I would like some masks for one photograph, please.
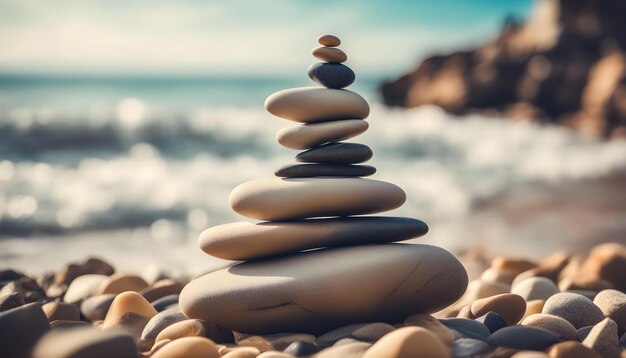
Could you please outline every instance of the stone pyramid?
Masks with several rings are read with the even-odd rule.
[[[412,218],[362,215],[384,212],[400,207],[406,200],[405,191],[393,184],[361,177],[375,174],[376,168],[360,164],[372,158],[372,150],[364,144],[342,142],[368,130],[369,104],[359,95],[346,89],[355,79],[355,73],[341,62],[348,60],[346,54],[337,47],[341,42],[336,36],[324,35],[317,40],[322,46],[313,49],[312,55],[325,62],[315,63],[308,69],[309,78],[325,87],[308,87],[283,90],[268,97],[264,106],[273,115],[300,123],[277,132],[277,142],[286,147],[303,151],[295,156],[299,163],[285,166],[276,171],[276,178],[254,180],[241,184],[231,192],[230,205],[240,215],[263,221],[259,223],[239,222],[206,229],[200,236],[201,249],[214,257],[245,262],[197,278],[186,286],[180,296],[180,309],[190,318],[202,319],[239,332],[261,334],[284,332],[304,332],[319,333],[345,324],[371,321],[398,322],[412,314],[432,312],[448,306],[461,296],[467,285],[467,274],[458,260],[444,249],[427,245],[394,243],[424,235],[429,230],[424,222]]]

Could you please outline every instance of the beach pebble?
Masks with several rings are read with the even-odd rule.
[[[312,356],[312,357],[317,358],[362,358],[365,351],[373,345],[371,343],[363,342],[356,342],[327,348]]]
[[[23,277],[17,280],[12,281],[7,284],[0,289],[0,296],[5,296],[10,295],[14,293],[18,293],[23,295],[25,302],[29,303],[34,302],[43,302],[47,300],[46,294],[43,290],[39,285],[36,280],[29,277]]]
[[[522,320],[529,316],[533,314],[542,313],[543,307],[546,301],[542,300],[533,300],[531,301],[527,301],[526,306],[526,310]]]
[[[0,312],[3,312],[7,310],[21,306],[25,304],[25,298],[23,293],[15,292],[6,295],[0,296]]]
[[[314,335],[302,333],[278,333],[280,334],[268,335],[262,337],[270,344],[272,349],[279,351],[286,349],[290,345],[295,342],[302,342],[311,343],[311,344],[315,343],[316,338]]]
[[[216,271],[194,280],[183,289],[180,296],[180,306],[183,313],[190,318],[206,319],[235,331],[268,334],[282,332],[320,333],[356,321],[398,321],[415,312],[432,312],[447,306],[459,298],[467,284],[467,275],[463,267],[453,255],[439,247],[416,244],[384,244],[372,246],[356,246],[304,252],[280,258],[243,262],[222,270]],[[357,296],[359,304],[353,304]]]
[[[586,297],[574,293],[562,292],[552,296],[545,302],[542,313],[558,316],[568,321],[577,329],[585,326],[594,325],[602,320],[605,317],[599,307]]]
[[[527,301],[538,300],[546,300],[556,293],[559,293],[559,290],[555,283],[549,279],[544,277],[531,277],[521,281],[512,287],[511,292],[512,293],[519,295]]]
[[[444,358],[451,357],[449,349],[436,335],[421,327],[403,327],[392,332],[384,336],[373,345],[363,354],[362,358],[378,358],[382,357],[395,358],[422,358]]]
[[[128,333],[136,339],[139,339],[144,328],[152,317],[157,314],[156,310],[138,293],[133,291],[129,291],[118,294],[112,302],[101,326],[102,329],[122,329]]]
[[[223,328],[217,326],[212,323],[206,321],[195,319],[187,319],[173,323],[162,329],[157,335],[155,339],[155,343],[165,339],[176,340],[185,337],[197,336],[200,337],[205,337],[219,343],[231,343],[234,341],[232,332]]]
[[[470,338],[479,340],[486,341],[491,334],[490,330],[482,323],[471,319],[459,318],[449,318],[445,319],[441,319],[440,322],[450,330],[454,333],[456,338]]]
[[[189,358],[218,358],[219,355],[216,344],[208,338],[200,337],[183,337],[167,344],[155,352],[150,358],[178,358],[182,357]]]
[[[307,72],[310,79],[328,88],[335,89],[342,89],[352,84],[355,79],[355,73],[347,66],[343,64],[334,62],[321,62],[313,64],[309,67]]]
[[[598,282],[604,281],[611,285],[615,289],[622,292],[626,292],[626,281],[624,278],[624,272],[626,272],[626,246],[615,243],[608,243],[594,247],[591,251],[588,257],[583,263],[574,281],[577,288],[588,288],[592,289],[597,286]]]
[[[30,303],[0,313],[0,353],[3,357],[12,358],[29,358],[31,350],[37,340],[47,332],[50,328],[47,317],[39,304],[35,303]]]
[[[426,314],[417,314],[409,317],[403,322],[407,326],[416,326],[421,327],[427,329],[439,337],[445,344],[450,345],[454,341],[455,337],[453,333],[445,326],[438,320],[430,315]]]
[[[96,294],[117,294],[128,291],[139,292],[148,286],[144,279],[135,275],[119,274],[115,274],[108,277],[100,286]]]
[[[151,302],[152,306],[159,312],[160,312],[166,309],[173,308],[170,306],[178,306],[179,294],[173,294],[158,299],[153,302]]]
[[[606,358],[619,358],[622,350],[618,342],[618,328],[616,323],[608,317],[594,326],[582,343],[586,346],[596,351]]]
[[[37,344],[33,352],[32,358],[109,358],[113,357],[120,358],[136,358],[138,354],[133,338],[125,333],[117,331],[105,331],[88,327],[52,331],[44,336]]]
[[[501,329],[495,332],[489,337],[487,341],[491,346],[504,347],[525,350],[537,350],[542,351],[559,342],[558,337],[551,332],[543,328],[523,326],[509,326]]]
[[[359,177],[368,176],[372,175],[376,172],[376,168],[366,165],[348,165],[326,164],[289,164],[275,171],[275,175],[279,177],[294,178],[300,178],[322,176],[336,176]]]
[[[586,326],[578,329],[577,332],[578,340],[580,341],[584,341],[585,337],[586,338],[593,327],[594,326]]]
[[[161,331],[167,327],[177,322],[183,321],[189,319],[183,314],[177,310],[167,310],[156,314],[156,315],[151,318],[144,328],[141,335],[141,339],[146,340],[154,340]]]
[[[223,358],[253,358],[258,356],[262,352],[258,349],[253,347],[238,347],[221,356]]]
[[[552,346],[549,351],[549,357],[552,358],[602,358],[602,356],[597,352],[583,345],[582,343],[574,341],[569,341],[565,342],[562,342]]]
[[[180,283],[170,279],[163,279],[141,290],[140,293],[151,303],[161,298],[174,294],[179,294],[183,287]]]
[[[266,336],[252,335],[248,335],[237,333],[234,338],[238,346],[254,347],[258,349],[262,352],[268,351],[275,350],[271,343],[266,339],[267,335]]]
[[[466,292],[463,296],[452,308],[456,307],[458,312],[463,306],[470,305],[476,300],[505,293],[509,293],[510,286],[502,283],[497,282],[493,282],[483,281],[479,279],[476,279],[469,282]]]
[[[461,338],[454,341],[452,345],[452,356],[456,358],[470,358],[483,355],[488,353],[491,351],[491,347],[486,343],[480,340],[469,338]]]
[[[283,90],[270,95],[265,102],[265,107],[268,112],[276,116],[293,121],[304,123],[312,123],[333,120],[356,119],[365,119],[369,115],[370,109],[368,103],[359,95],[348,90],[344,90],[313,87],[302,87]]]
[[[476,319],[478,321],[483,323],[492,333],[496,331],[509,325],[503,317],[495,312],[491,311],[486,314]]]
[[[64,298],[64,302],[71,303],[78,303],[96,294],[101,284],[107,280],[109,276],[98,274],[86,274],[77,277],[70,283]]]
[[[104,295],[98,295],[90,297],[83,301],[80,306],[80,310],[84,317],[91,321],[104,320],[107,312],[116,295],[112,294],[108,294]]]
[[[299,162],[315,163],[334,164],[352,164],[364,162],[370,160],[373,154],[372,150],[364,144],[340,142],[327,144],[298,153],[295,158]]]
[[[534,262],[526,259],[520,258],[499,256],[494,258],[491,262],[491,267],[500,271],[506,271],[510,272],[515,275],[519,275],[521,273],[533,269],[538,265]]]
[[[492,282],[496,282],[508,285],[510,285],[514,278],[515,278],[515,274],[513,272],[505,270],[499,270],[491,267],[481,273],[480,279],[483,281]]]
[[[319,352],[320,348],[317,346],[308,342],[296,341],[291,344],[286,348],[285,348],[284,352],[292,355],[298,357],[307,356],[312,355]]]
[[[320,336],[316,340],[316,345],[324,347],[330,346],[343,339],[348,338],[352,338],[361,341],[375,341],[396,328],[386,323],[359,323],[345,326],[334,329]]]
[[[369,126],[368,122],[360,119],[347,119],[343,120],[299,125],[284,128],[278,131],[276,135],[277,141],[282,145],[288,148],[299,150],[312,148],[326,143],[340,141],[354,137],[366,131]]]
[[[89,258],[81,263],[73,263],[66,266],[57,272],[54,279],[54,283],[57,285],[69,285],[76,277],[89,274],[93,274],[109,276],[113,274],[115,270],[109,263],[97,258]]]
[[[526,302],[521,296],[509,293],[505,293],[477,300],[471,305],[471,312],[474,317],[479,317],[486,314],[490,311],[493,311],[499,314],[510,325],[516,324],[524,315],[526,308]]]
[[[345,52],[337,48],[333,48],[324,46],[319,46],[312,49],[311,54],[316,58],[322,61],[341,63],[347,61],[347,56]]]
[[[44,304],[42,308],[45,314],[50,322],[57,320],[80,321],[80,313],[78,307],[74,304],[66,303],[55,301]]]
[[[406,240],[424,235],[428,230],[427,224],[417,219],[394,217],[370,217],[356,217],[321,219],[314,219],[285,222],[267,222],[255,224],[247,222],[241,222],[221,225],[210,228],[201,233],[199,238],[200,248],[209,255],[229,260],[246,260],[268,256],[291,253],[314,248],[390,242]]]
[[[275,221],[315,217],[340,216],[368,214],[392,210],[402,205],[406,199],[406,195],[403,190],[394,184],[370,179],[358,178],[315,178],[287,179],[271,178],[248,181],[236,187],[230,194],[230,203],[233,210],[242,215],[253,219]]]
[[[338,37],[331,35],[320,35],[317,40],[319,44],[324,46],[331,47],[336,47],[340,45],[341,43],[340,39]]]
[[[552,332],[562,341],[573,340],[578,340],[578,334],[576,328],[571,323],[560,317],[547,314],[533,314],[524,319],[521,324],[524,326],[530,326],[543,328]]]
[[[617,323],[619,329],[623,331],[626,330],[626,294],[616,290],[611,289],[607,290],[603,290],[596,295],[593,301],[601,310],[606,317],[610,318]]]

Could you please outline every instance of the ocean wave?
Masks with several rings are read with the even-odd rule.
[[[95,108],[74,112],[42,108],[14,109],[0,114],[0,130],[3,139],[0,148],[0,236],[30,236],[40,234],[62,234],[125,228],[145,228],[151,236],[169,230],[173,237],[214,225],[240,219],[228,206],[228,195],[235,186],[249,179],[272,176],[275,169],[293,160],[294,152],[275,143],[275,131],[289,124],[262,111],[236,108],[202,108],[185,112],[168,111],[129,97],[112,108]],[[475,115],[459,120],[433,107],[403,111],[374,106],[369,119],[370,129],[364,135],[353,140],[370,145],[375,153],[371,163],[379,169],[374,178],[393,182],[404,188],[408,197],[408,203],[394,213],[432,219],[465,217],[480,203],[514,186],[537,183],[555,183],[603,176],[626,167],[626,141],[601,142],[580,136],[562,128],[540,126],[526,122],[513,122]]]

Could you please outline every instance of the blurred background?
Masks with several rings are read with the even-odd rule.
[[[422,218],[431,226],[430,234],[416,241],[437,244],[459,253],[468,250],[538,257],[557,249],[584,250],[601,241],[626,242],[626,62],[625,4],[622,0],[402,1],[152,1],[142,0],[72,1],[0,0],[0,265],[35,273],[95,254],[129,271],[156,264],[171,270],[197,270],[217,261],[199,250],[196,236],[207,227],[243,219],[230,210],[228,196],[233,187],[249,179],[272,176],[275,169],[293,160],[294,152],[275,143],[275,131],[292,124],[265,113],[262,102],[270,93],[286,88],[312,85],[306,73],[318,34],[336,34],[358,79],[350,89],[363,95],[371,104],[370,130],[354,141],[370,145],[375,154],[370,164],[379,168],[375,178],[396,183],[407,192],[408,202],[392,214]]]

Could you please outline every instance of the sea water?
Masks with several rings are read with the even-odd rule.
[[[307,78],[131,77],[82,77],[5,75],[0,78],[0,267],[13,267],[33,273],[56,268],[64,263],[95,255],[108,260],[125,270],[136,270],[154,264],[174,271],[199,270],[220,262],[203,254],[197,246],[197,235],[206,227],[247,219],[235,214],[228,204],[229,191],[244,181],[271,176],[280,166],[293,162],[295,151],[279,146],[274,139],[277,129],[296,124],[272,116],[263,110],[263,100],[272,93],[285,88],[311,85]],[[431,233],[415,241],[441,245],[453,250],[498,242],[503,247],[526,248],[525,242],[569,237],[558,225],[547,226],[552,232],[521,230],[520,220],[507,220],[511,213],[493,203],[497,198],[519,188],[564,187],[569,183],[606,177],[626,169],[626,141],[597,141],[561,128],[473,115],[457,118],[431,106],[408,110],[388,109],[381,105],[375,89],[380,79],[359,79],[352,89],[362,94],[372,105],[368,132],[350,141],[368,144],[375,153],[370,163],[379,170],[372,178],[393,182],[407,191],[406,205],[385,215],[404,215],[423,219],[431,226]],[[623,209],[603,216],[602,225],[626,231]],[[541,247],[526,252],[543,253]],[[524,222],[526,229],[535,224]],[[566,195],[575,195],[576,187]]]

